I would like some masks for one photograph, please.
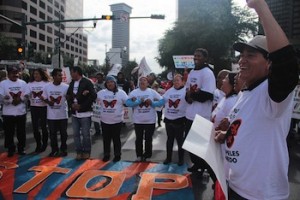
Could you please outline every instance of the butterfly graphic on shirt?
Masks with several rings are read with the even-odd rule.
[[[226,134],[230,135],[227,138],[226,143],[228,148],[231,148],[234,142],[235,138],[236,135],[237,137],[239,127],[240,127],[242,121],[240,120],[242,119],[238,119],[233,122],[232,123],[229,128]]]
[[[144,101],[140,103],[139,106],[141,109],[144,105],[147,109],[150,105],[148,102],[149,101]]]
[[[32,91],[32,94],[33,98],[40,97],[41,97],[41,96],[43,92],[44,91],[40,91],[38,92]]]
[[[168,103],[170,109],[173,105],[174,108],[177,108],[180,102],[180,99],[175,99],[177,100],[173,101],[170,99],[169,98]]]
[[[57,104],[60,104],[62,97],[63,96],[59,96],[55,98],[56,97],[50,96],[50,101],[51,101]]]
[[[190,85],[190,91],[192,92],[196,92],[197,88],[198,90],[198,85],[196,84],[192,85],[191,83]]]
[[[105,108],[111,107],[109,108],[114,108],[115,104],[116,106],[117,100],[107,101],[108,100],[103,100],[103,101]]]
[[[18,93],[9,92],[9,93],[13,99],[15,99],[20,98],[20,97],[22,93],[20,90]]]

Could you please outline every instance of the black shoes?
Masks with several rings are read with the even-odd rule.
[[[190,172],[197,172],[200,168],[200,167],[194,164],[193,166],[188,168],[187,170]]]
[[[10,151],[7,152],[7,157],[13,157],[14,156],[14,152]]]
[[[165,164],[166,165],[171,163],[171,159],[168,159],[168,158],[164,160],[163,164]]]
[[[20,155],[26,155],[26,152],[23,150],[19,150],[18,153]]]
[[[103,157],[102,161],[105,162],[109,161],[110,160],[110,156],[107,156],[107,155]]]
[[[65,151],[61,151],[59,154],[60,157],[65,157],[69,154]]]
[[[178,166],[182,166],[184,163],[184,161],[183,160],[179,160],[177,164]]]
[[[115,156],[113,160],[113,162],[117,162],[121,160],[121,156]]]
[[[59,152],[57,151],[53,151],[47,156],[52,157],[58,157],[59,156]]]

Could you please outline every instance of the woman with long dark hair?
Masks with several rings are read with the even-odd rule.
[[[47,105],[41,98],[44,88],[49,82],[49,77],[46,71],[41,68],[36,68],[38,69],[34,69],[32,75],[28,84],[27,87],[30,99],[30,108],[32,121],[32,125],[35,141],[36,139],[36,146],[35,153],[37,153],[44,152],[46,149],[48,144],[48,140],[47,117]],[[42,135],[39,129],[39,125],[40,126],[42,133]]]

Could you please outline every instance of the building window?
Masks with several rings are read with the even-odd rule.
[[[48,0],[49,3],[53,4],[53,0]]]
[[[37,0],[31,0],[31,2],[35,3],[36,4],[37,4]]]
[[[50,21],[52,21],[52,17],[48,16],[47,15],[47,20]]]
[[[44,41],[45,41],[45,35],[40,33],[39,34],[39,40]]]
[[[40,11],[39,13],[39,17],[44,20],[45,20],[45,14],[44,13]]]
[[[31,6],[30,7],[30,13],[34,15],[37,15],[37,9]]]
[[[34,50],[38,49],[37,48],[37,44],[34,42],[30,42],[31,45]]]
[[[52,34],[53,30],[52,27],[47,26],[47,32]]]
[[[47,43],[52,44],[53,43],[53,39],[51,37],[47,36]]]
[[[52,14],[53,14],[53,10],[52,7],[48,6],[47,7],[47,11]]]
[[[23,1],[22,2],[22,8],[25,10],[27,10],[27,3]]]
[[[32,18],[30,18],[30,22],[36,22],[36,20]],[[37,25],[35,24],[33,24],[31,25],[37,27]]]
[[[45,46],[40,44],[39,47],[40,52],[41,51],[45,51]]]
[[[55,11],[54,14],[59,20],[60,16],[60,15],[58,11]]]
[[[41,8],[45,9],[45,3],[41,0],[40,0],[39,4]]]
[[[59,4],[56,0],[54,4],[55,6],[55,7],[59,9]]]
[[[39,27],[40,29],[45,31],[45,24],[39,24]]]
[[[51,47],[47,47],[47,52],[52,52],[52,48]]]

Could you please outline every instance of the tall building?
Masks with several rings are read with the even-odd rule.
[[[27,50],[32,48],[35,51],[40,51],[49,53],[49,55],[53,54],[57,48],[58,44],[58,38],[60,35],[61,49],[61,54],[65,54],[70,57],[79,57],[79,60],[86,63],[87,61],[87,36],[79,32],[74,34],[72,37],[68,37],[68,32],[66,30],[66,23],[44,23],[46,24],[30,25],[26,25],[25,46]],[[82,8],[83,6],[82,0],[79,1],[75,0],[22,0],[1,0],[0,13],[5,16],[17,22],[21,23],[24,17],[25,22],[40,21],[49,21],[62,19],[66,19],[66,15],[70,16],[74,16],[79,13],[79,19],[83,14]],[[8,37],[15,39],[18,43],[22,43],[22,29],[16,25],[10,23],[1,19],[0,20],[0,31]],[[81,6],[80,14],[76,9]],[[72,1],[71,5],[68,1]],[[28,58],[28,54],[27,52],[26,58]]]
[[[129,44],[130,30],[130,21],[129,17],[131,13],[132,8],[131,7],[124,3],[120,3],[116,4],[110,5],[113,16],[118,19],[112,21],[112,50],[111,48],[109,52],[107,52],[107,56],[111,64],[119,64],[126,65],[129,59],[129,52],[130,48]]]
[[[280,25],[283,29],[290,41],[296,48],[300,49],[300,1],[298,0],[266,0],[274,16]]]

